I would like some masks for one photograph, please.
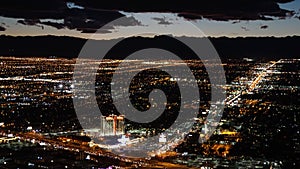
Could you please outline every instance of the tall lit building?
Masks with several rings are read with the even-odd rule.
[[[100,136],[106,136],[121,135],[125,134],[124,117],[124,115],[116,116],[118,115],[112,115],[108,116],[102,116],[101,119],[101,123]]]
[[[159,138],[159,143],[166,143],[167,141],[166,136],[162,133]]]

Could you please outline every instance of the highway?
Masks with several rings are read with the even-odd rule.
[[[268,66],[264,68],[261,68],[261,72],[259,73],[258,73],[257,77],[253,79],[248,88],[245,89],[237,93],[239,94],[236,95],[231,95],[227,97],[225,101],[225,105],[232,105],[232,103],[233,103],[244,94],[248,94],[253,91],[256,87],[267,74],[267,70],[271,68],[276,65],[276,64],[281,62],[281,60],[279,60],[276,62],[271,61],[268,65],[267,63]]]

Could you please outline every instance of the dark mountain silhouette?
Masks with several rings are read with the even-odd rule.
[[[279,38],[273,37],[252,37],[240,38],[242,37],[234,38],[223,37],[217,38],[209,38],[219,54],[221,58],[225,59],[230,58],[242,58],[247,57],[256,59],[265,58],[299,58],[299,51],[300,37],[296,36],[291,37],[283,37]],[[37,57],[45,57],[54,56],[68,58],[76,58],[87,40],[79,38],[62,36],[55,36],[17,37],[1,35],[0,38],[0,56]],[[127,42],[122,45],[118,45],[119,52],[116,53],[121,55],[129,51],[128,46],[133,46],[138,49],[142,48],[146,39],[155,42],[156,46],[167,46],[165,44],[170,37],[166,36],[159,36],[152,38],[138,37],[134,37],[127,39],[123,39]],[[179,49],[180,45],[172,42],[167,48]],[[102,40],[101,44],[109,41],[106,40]],[[188,37],[180,37],[184,39]]]

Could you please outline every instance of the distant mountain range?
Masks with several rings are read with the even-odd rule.
[[[292,37],[283,37],[279,38],[275,37],[248,37],[244,38],[240,37],[234,38],[223,37],[215,38],[209,38],[222,59],[235,58],[242,58],[246,57],[256,59],[267,58],[265,59],[278,58],[300,58],[300,36],[294,36]],[[38,57],[47,57],[52,56],[68,58],[76,58],[87,40],[79,38],[63,36],[37,36],[31,37],[29,36],[19,37],[0,35],[0,56],[14,56],[23,57],[27,56]],[[153,38],[139,37],[134,37],[127,39],[123,39],[124,43],[120,44],[116,50],[120,52],[114,53],[115,54],[122,55],[127,53],[134,52],[134,50],[143,49],[143,42],[152,42],[149,44],[154,44],[154,47],[166,46],[167,49],[180,49],[180,44],[174,43],[165,43],[171,38],[168,36],[158,36]],[[97,40],[97,42],[105,43],[109,40]],[[184,39],[189,37],[180,37]]]

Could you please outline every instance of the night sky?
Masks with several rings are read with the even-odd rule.
[[[28,3],[34,4],[32,9],[28,8],[21,3],[3,3],[0,14],[0,35],[25,36],[52,35],[61,36],[70,36],[86,38],[91,38],[92,33],[106,23],[122,16],[127,17],[129,25],[113,25],[105,29],[105,31],[92,37],[96,39],[108,39],[120,37],[125,37],[134,34],[136,29],[141,29],[150,34],[163,25],[166,33],[172,32],[172,36],[197,36],[189,31],[181,32],[176,30],[176,27],[189,21],[201,30],[205,36],[219,37],[224,36],[228,37],[267,36],[285,37],[286,36],[300,35],[300,0],[296,0],[292,2],[278,4],[274,2],[272,5],[263,6],[262,9],[276,13],[273,17],[268,13],[263,16],[263,11],[256,10],[263,1],[253,1],[253,9],[249,6],[249,10],[241,5],[234,6],[233,1],[227,1],[228,5],[220,5],[215,7],[208,3],[202,8],[192,8],[188,3],[184,11],[171,5],[169,11],[164,11],[163,7],[156,10],[139,8],[127,10],[126,5],[120,5],[119,9],[106,4],[102,6],[96,3],[92,3],[88,4],[83,1],[76,2],[62,1],[53,1],[50,6],[40,1],[30,0]],[[189,14],[185,14],[187,10]],[[192,13],[192,18],[189,13]]]

